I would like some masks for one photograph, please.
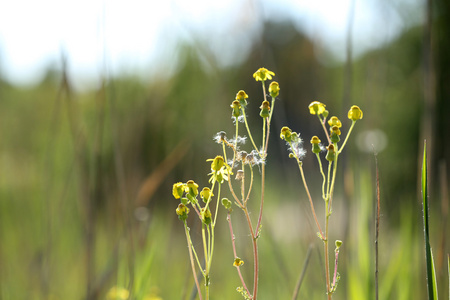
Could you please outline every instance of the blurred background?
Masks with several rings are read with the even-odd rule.
[[[210,165],[206,161],[223,151],[212,139],[218,131],[234,132],[230,105],[239,89],[249,94],[248,118],[256,140],[261,140],[259,107],[262,100],[261,86],[251,75],[262,66],[274,72],[281,88],[274,112],[267,164],[267,194],[260,249],[261,261],[259,299],[290,299],[310,245],[313,249],[299,299],[323,299],[325,285],[321,245],[298,170],[279,135],[282,125],[302,134],[308,153],[303,161],[307,179],[319,212],[324,208],[320,193],[321,177],[308,145],[313,134],[324,139],[318,120],[309,114],[308,106],[313,100],[325,103],[331,115],[341,116],[344,135],[350,126],[346,113],[353,103],[364,111],[364,119],[358,121],[341,160],[332,220],[331,240],[343,240],[339,269],[341,280],[334,299],[374,299],[374,252],[376,187],[375,158],[380,172],[381,208],[379,286],[381,299],[426,299],[426,287],[419,177],[423,145],[426,138],[429,157],[431,240],[437,268],[440,297],[448,297],[446,257],[449,251],[448,192],[450,109],[450,2],[443,0],[343,1],[260,0],[200,1],[0,1],[0,299],[102,299],[113,286],[131,289],[136,299],[192,299],[193,284],[183,226],[174,213],[178,203],[172,196],[172,183],[194,179],[201,187],[207,184]],[[212,299],[240,299],[238,277],[232,265],[233,255],[223,210],[217,225],[216,255],[212,264]],[[246,262],[243,272],[250,285],[252,274],[250,238],[239,209],[233,213],[238,253]],[[201,245],[200,225],[192,221],[191,230],[195,245]],[[256,191],[249,208],[257,215],[260,197]]]

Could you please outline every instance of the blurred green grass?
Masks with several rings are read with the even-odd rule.
[[[174,213],[176,205],[170,194],[172,182],[195,179],[200,185],[207,182],[208,164],[204,161],[221,151],[211,138],[219,130],[232,131],[230,103],[238,90],[245,89],[250,96],[249,121],[257,128],[260,92],[251,75],[258,67],[265,66],[274,71],[281,88],[269,150],[266,209],[260,246],[261,258],[260,299],[290,299],[310,243],[315,246],[300,294],[300,299],[323,299],[324,273],[321,258],[322,245],[317,238],[304,192],[294,164],[288,160],[284,144],[278,140],[279,127],[285,123],[300,132],[306,141],[319,129],[306,109],[309,101],[318,100],[326,102],[330,111],[345,114],[343,65],[328,67],[320,64],[314,56],[314,45],[296,31],[285,45],[277,44],[268,36],[263,45],[271,59],[252,55],[240,66],[224,68],[205,66],[199,50],[185,45],[180,48],[179,68],[171,78],[150,82],[131,77],[108,78],[93,91],[78,92],[63,83],[64,74],[51,73],[36,87],[16,87],[0,81],[0,238],[0,299],[104,299],[107,291],[114,286],[132,288],[139,299],[151,294],[167,299],[189,299],[194,288],[182,226]],[[353,102],[363,109],[364,115],[348,147],[338,185],[331,238],[344,240],[338,268],[342,278],[334,299],[372,299],[374,294],[374,253],[375,183],[372,154],[357,148],[356,136],[377,128],[386,134],[389,144],[379,155],[381,175],[380,286],[380,299],[425,299],[426,289],[420,211],[417,190],[418,147],[423,109],[420,93],[420,29],[413,29],[385,48],[370,53],[354,62]],[[240,285],[234,269],[230,239],[223,213],[218,225],[217,253],[213,262],[211,291],[215,299],[240,299],[235,289]],[[440,193],[436,179],[432,190],[430,239],[434,250],[449,253],[448,239],[437,245],[449,230],[444,210],[439,209]],[[245,226],[239,226],[239,212],[234,213],[238,250],[245,262],[244,276],[251,278],[251,251]],[[305,163],[315,199],[320,199],[320,177],[310,156]],[[438,266],[438,284],[445,280],[445,260]],[[449,294],[444,285],[439,285],[441,298]],[[199,238],[196,227],[192,225],[194,244]],[[173,164],[160,166],[168,156]]]

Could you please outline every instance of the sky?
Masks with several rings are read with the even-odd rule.
[[[70,74],[79,81],[79,85],[99,77],[106,72],[113,74],[127,73],[146,74],[152,70],[172,67],[176,60],[170,60],[181,41],[195,44],[197,36],[210,41],[212,49],[216,49],[225,64],[230,63],[232,58],[249,50],[250,45],[242,42],[256,35],[261,28],[261,20],[279,21],[288,18],[294,22],[297,28],[309,36],[319,46],[328,51],[338,59],[345,59],[345,43],[350,21],[353,40],[353,52],[357,55],[381,46],[395,38],[405,29],[421,21],[419,0],[314,0],[226,0],[222,1],[200,0],[126,0],[38,0],[0,0],[0,76],[15,84],[32,84],[39,81],[50,65],[60,66],[62,54],[67,59]]]

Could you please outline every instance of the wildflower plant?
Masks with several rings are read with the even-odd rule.
[[[342,241],[336,239],[335,246],[335,262],[333,278],[330,278],[329,255],[329,219],[332,213],[332,204],[336,179],[338,159],[346,144],[356,122],[363,118],[363,113],[359,107],[355,105],[351,107],[348,113],[348,117],[352,122],[344,140],[340,146],[342,122],[335,116],[331,117],[327,123],[327,118],[329,113],[326,109],[326,105],[317,101],[313,101],[309,106],[310,113],[317,116],[325,134],[328,146],[324,147],[317,136],[313,136],[310,141],[312,147],[312,151],[316,156],[321,174],[323,179],[322,184],[322,197],[325,203],[325,229],[323,230],[318,220],[314,207],[314,203],[310,194],[304,173],[302,160],[306,152],[302,147],[303,142],[298,133],[294,132],[288,127],[282,127],[280,134],[280,138],[286,141],[290,152],[289,157],[294,158],[299,168],[302,181],[308,197],[311,209],[318,231],[318,237],[323,241],[324,247],[325,268],[326,282],[326,292],[328,300],[332,300],[332,295],[336,290],[340,276],[337,270],[339,250],[342,245]],[[328,164],[327,175],[324,171],[320,154],[326,150],[325,159]],[[326,124],[330,126],[327,131]]]
[[[260,115],[262,119],[262,139],[261,146],[257,147],[252,135],[247,121],[246,112],[249,97],[244,90],[240,90],[230,105],[235,131],[233,138],[228,138],[226,132],[220,131],[214,137],[214,141],[221,146],[223,154],[207,160],[211,165],[211,171],[209,180],[210,186],[203,188],[199,194],[199,187],[192,179],[184,183],[178,182],[173,185],[173,198],[181,200],[175,212],[184,225],[192,271],[200,299],[209,299],[210,271],[214,252],[215,230],[220,202],[226,211],[234,259],[229,264],[236,269],[242,285],[236,289],[245,299],[257,300],[259,268],[258,240],[260,236],[265,192],[265,167],[270,131],[270,126],[276,98],[279,94],[280,88],[278,83],[273,81],[269,86],[269,96],[266,92],[266,82],[276,75],[265,68],[260,68],[253,75],[254,79],[262,83],[263,100],[260,109]],[[233,210],[233,204],[243,211],[250,232],[253,254],[253,287],[249,288],[244,279],[240,269],[246,263],[237,254],[236,245],[231,218]],[[194,247],[186,221],[192,209],[202,225],[202,238],[204,263],[201,262],[198,249]],[[252,193],[255,173],[261,176],[261,188],[258,218],[255,225],[252,221],[248,206]],[[221,190],[225,180],[232,196],[232,200],[225,198],[221,199]],[[197,267],[203,275],[205,288],[203,293],[197,278]],[[249,137],[252,149],[246,151],[241,148]],[[240,123],[244,123],[246,136],[240,136]],[[254,166],[258,166],[260,172],[254,172]],[[271,98],[271,103],[266,99]]]

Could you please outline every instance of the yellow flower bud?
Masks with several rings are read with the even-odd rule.
[[[186,220],[190,210],[189,209],[188,207],[181,203],[177,206],[176,213],[177,214],[179,219],[183,221]]]
[[[329,161],[333,161],[335,160],[335,156],[336,152],[333,144],[331,144],[327,147],[328,153],[327,151],[326,159]]]
[[[286,127],[282,127],[280,135],[280,138],[286,141],[286,142],[290,142],[292,138],[291,137],[292,133],[291,129],[285,126]]]
[[[214,197],[214,195],[211,190],[210,188],[206,187],[205,186],[201,192],[200,191],[200,196],[206,204],[206,202],[208,202],[213,195]]]
[[[323,103],[316,101],[314,101],[309,105],[310,113],[314,115],[319,115],[324,113],[326,105],[323,104]]]
[[[216,156],[213,160],[211,164],[211,170],[213,171],[217,171],[221,170],[221,169],[224,165],[224,158],[221,156]]]
[[[270,113],[270,105],[269,101],[266,100],[265,99],[260,107],[261,110],[260,115],[262,118],[266,118],[269,117]]]
[[[198,184],[196,184],[193,180],[189,180],[186,184],[186,189],[185,187],[186,192],[190,194],[192,197],[196,197],[198,194]]]
[[[348,113],[348,118],[353,121],[356,121],[363,118],[363,113],[361,109],[358,106],[354,105],[350,108],[350,109]]]
[[[185,188],[185,184],[183,183],[180,182],[173,184],[173,195],[175,198],[176,199],[180,199],[183,195]]]
[[[240,101],[239,100],[247,99],[248,97],[248,96],[244,90],[240,90],[236,95],[236,100]]]
[[[318,154],[316,153],[320,153],[321,149],[319,143],[320,145],[321,140],[316,136],[313,136],[310,142],[311,142],[312,146],[312,152]]]
[[[233,266],[238,267],[244,264],[244,261],[238,257],[236,257],[233,263]]]
[[[264,81],[268,79],[271,80],[273,75],[274,76],[275,76],[274,72],[270,71],[265,68],[260,68],[253,74],[253,78],[254,77],[256,81]]]
[[[329,121],[328,120],[328,125],[329,123],[330,127],[337,126],[339,128],[343,127],[342,126],[341,122],[336,116],[332,116],[334,117],[331,117]]]
[[[209,208],[202,208],[201,211],[201,215],[203,223],[207,224],[206,225],[210,224],[212,220],[211,219],[211,210],[210,212]]]
[[[279,94],[280,87],[279,86],[278,82],[273,81],[269,86],[269,92],[271,96],[272,97],[274,98],[278,96]]]

